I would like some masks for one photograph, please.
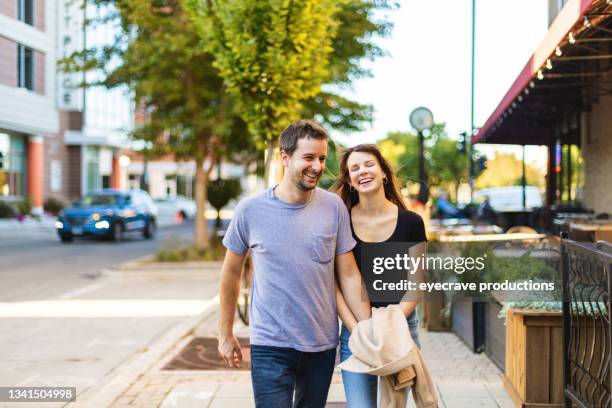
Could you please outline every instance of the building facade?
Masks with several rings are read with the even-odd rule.
[[[59,120],[55,104],[56,28],[56,2],[40,0],[0,0],[0,101],[0,149],[0,199],[11,201],[27,196],[31,198],[35,212],[41,212],[48,179],[48,165],[44,159],[46,147],[53,145],[59,131]]]
[[[125,89],[108,89],[97,87],[82,89],[74,85],[95,80],[98,72],[83,73],[58,73],[58,81],[57,104],[60,117],[60,137],[63,142],[67,158],[63,167],[67,174],[62,192],[65,196],[77,197],[96,189],[112,187],[127,188],[127,173],[124,166],[120,166],[120,158],[129,146],[128,135],[133,126],[133,99]],[[62,6],[58,13],[58,36],[59,52],[64,58],[73,52],[88,48],[110,44],[119,28],[111,23],[83,29],[84,19],[94,19],[107,11],[98,9],[88,4],[84,9],[81,2],[62,1]]]
[[[97,73],[69,74],[58,72],[57,61],[75,51],[109,42],[119,28],[110,24],[84,30],[84,19],[95,17],[96,9],[83,6],[83,1],[63,0],[0,0],[0,110],[0,201],[17,202],[27,197],[31,199],[34,213],[41,213],[45,199],[52,197],[71,199],[96,189],[104,187],[127,188],[127,170],[120,165],[120,158],[129,147],[127,135],[133,126],[133,99],[124,89],[108,90],[101,88],[77,88],[79,83],[92,79]]]

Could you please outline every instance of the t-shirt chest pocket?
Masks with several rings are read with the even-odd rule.
[[[313,234],[312,239],[310,245],[310,252],[312,260],[319,263],[328,263],[332,261],[334,257],[336,245],[336,238],[335,234],[328,235],[320,234]]]

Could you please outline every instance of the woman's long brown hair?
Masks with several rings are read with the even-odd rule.
[[[395,204],[400,208],[407,209],[398,188],[398,183],[394,173],[388,161],[384,158],[377,145],[373,144],[360,144],[343,150],[339,168],[340,175],[329,190],[339,195],[349,210],[359,202],[359,197],[357,191],[351,190],[350,185],[349,171],[347,165],[348,158],[354,152],[361,152],[368,153],[375,156],[388,181],[383,185],[385,196],[387,199]]]

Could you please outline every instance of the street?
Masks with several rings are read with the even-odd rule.
[[[191,242],[193,233],[193,223],[187,220],[184,224],[163,226],[159,228],[157,235],[154,240],[146,240],[138,233],[127,234],[121,243],[94,239],[78,239],[71,243],[62,244],[54,231],[43,230],[21,235],[0,231],[0,242],[0,301],[34,300],[61,296],[90,284],[96,280],[101,269],[152,254],[163,246]],[[214,227],[212,220],[208,228]]]
[[[10,239],[5,234],[0,240],[0,350],[0,386],[76,386],[78,395],[100,381],[114,369],[148,347],[176,325],[199,314],[217,293],[217,277],[211,275],[188,279],[157,280],[153,279],[132,281],[112,279],[99,272],[103,269],[153,253],[163,245],[191,242],[193,222],[160,227],[155,240],[145,240],[138,235],[128,236],[121,243],[93,240],[78,240],[69,244],[62,244],[53,232],[37,231]]]

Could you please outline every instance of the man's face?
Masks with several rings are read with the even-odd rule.
[[[298,140],[297,147],[291,156],[283,151],[281,153],[281,157],[286,170],[287,175],[296,188],[304,192],[310,191],[315,188],[325,168],[325,162],[327,155],[327,141],[308,138]]]

